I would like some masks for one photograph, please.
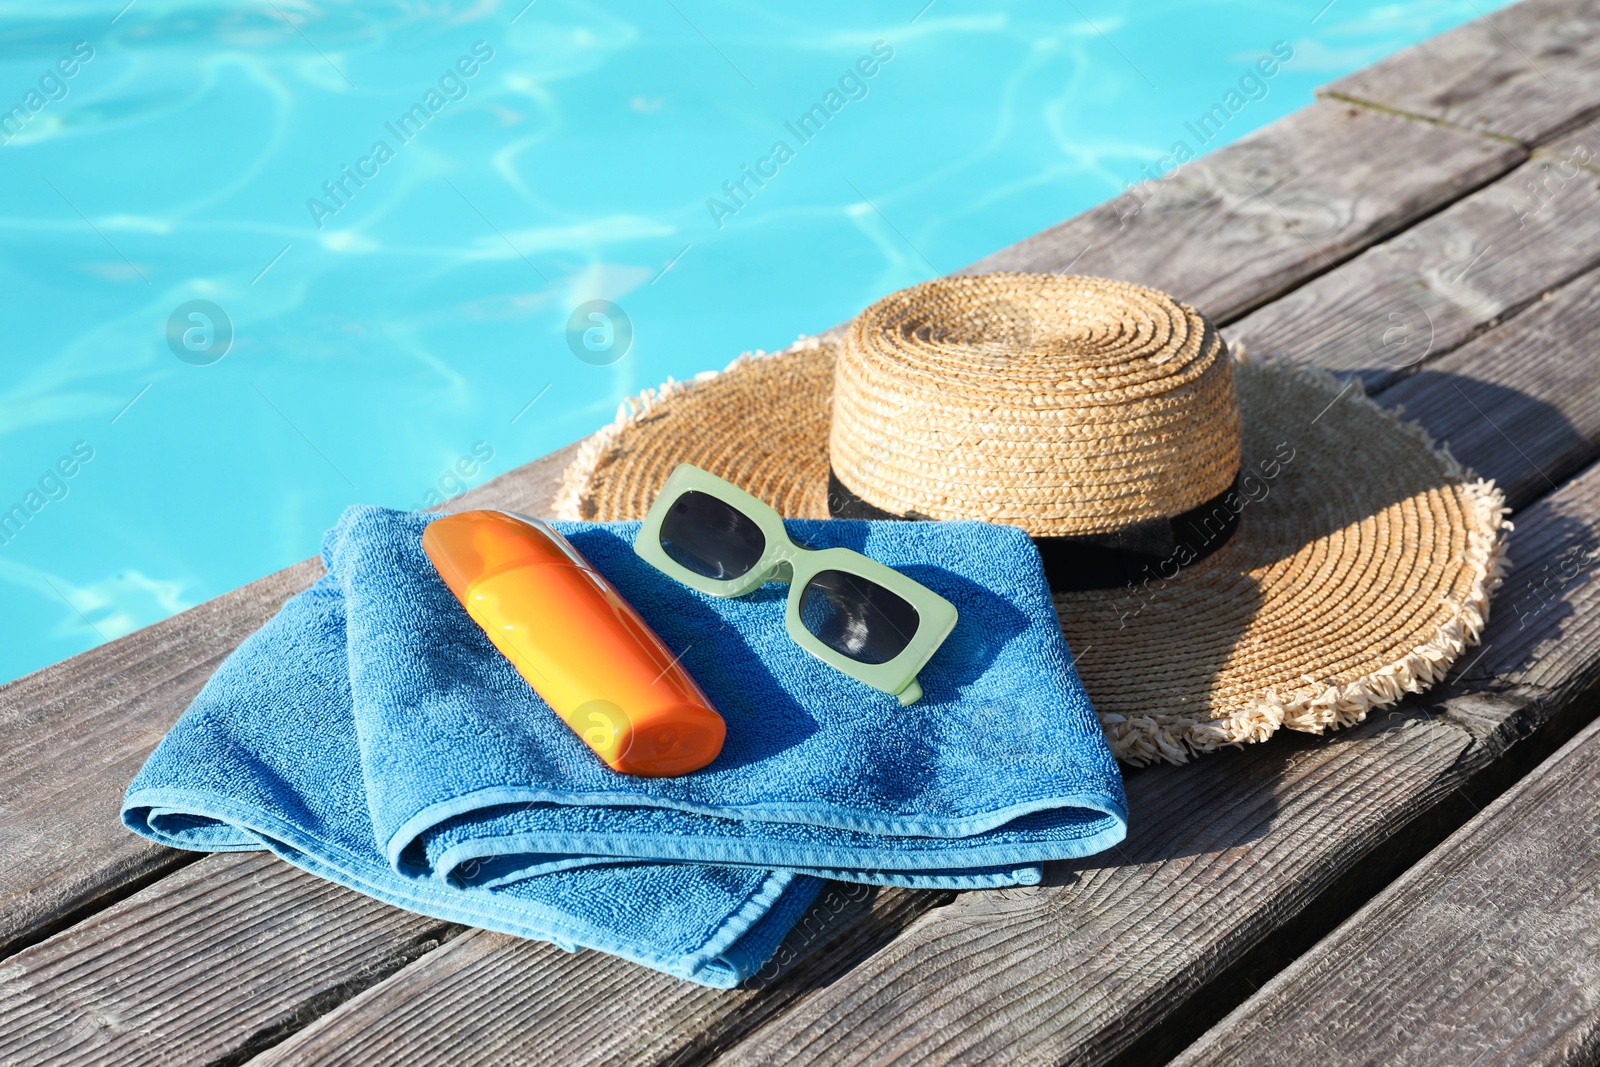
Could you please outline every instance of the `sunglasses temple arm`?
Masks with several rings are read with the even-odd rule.
[[[923,691],[917,679],[913,678],[899,693],[895,694],[901,706],[907,706],[919,700],[923,695]]]

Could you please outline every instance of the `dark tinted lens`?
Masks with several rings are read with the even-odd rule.
[[[907,647],[919,626],[919,615],[910,603],[890,590],[862,577],[837,570],[824,570],[809,581],[801,594],[800,615],[805,628],[829,647],[859,662],[870,664],[880,664],[890,661]]]
[[[695,490],[681,495],[670,507],[660,527],[661,547],[672,560],[696,574],[720,580],[736,579],[746,574],[760,560],[765,548],[765,539],[758,525],[751,519],[714,496]]]

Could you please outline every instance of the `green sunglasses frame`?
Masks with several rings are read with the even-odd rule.
[[[635,552],[652,566],[685,585],[712,596],[728,598],[749,594],[769,581],[785,581],[790,585],[785,614],[785,629],[796,644],[831,667],[867,685],[897,697],[901,705],[909,705],[923,695],[916,676],[953,629],[959,615],[953,603],[884,564],[847,548],[810,549],[793,542],[776,510],[743,489],[686,462],[677,466],[659,492],[634,542]],[[800,618],[800,600],[807,585],[820,571],[836,570],[855,575],[882,586],[910,603],[918,615],[918,628],[899,655],[882,664],[864,664],[835,651],[806,629]],[[661,545],[660,529],[672,505],[687,492],[702,492],[732,507],[757,525],[766,541],[763,553],[749,571],[735,579],[721,580],[698,574],[671,559]]]

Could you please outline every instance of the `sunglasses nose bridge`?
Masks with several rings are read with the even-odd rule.
[[[768,571],[764,581],[777,581],[785,583],[792,583],[794,576],[793,553],[785,552],[777,557]]]

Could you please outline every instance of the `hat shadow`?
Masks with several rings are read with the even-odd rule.
[[[1593,456],[1590,441],[1555,405],[1506,385],[1452,372],[1424,369],[1404,378],[1381,394],[1386,404],[1403,407],[1405,420],[1420,423],[1437,442],[1446,443],[1455,457],[1481,477],[1493,479],[1512,501],[1525,502],[1552,490],[1585,466]]]
[[[1137,768],[1123,767],[1129,814],[1129,834],[1122,844],[1095,856],[1046,863],[1043,884],[1051,887],[1075,884],[1086,871],[1144,865],[1227,852],[1265,838],[1276,826],[1280,811],[1287,807],[1306,808],[1301,797],[1327,788],[1320,769],[1338,748],[1367,743],[1381,736],[1426,724],[1433,716],[1418,698],[1409,698],[1392,707],[1376,710],[1364,721],[1350,728],[1317,735],[1281,729],[1265,742],[1203,754],[1182,765],[1160,764]],[[1308,825],[1301,828],[1314,833],[1324,828]]]

